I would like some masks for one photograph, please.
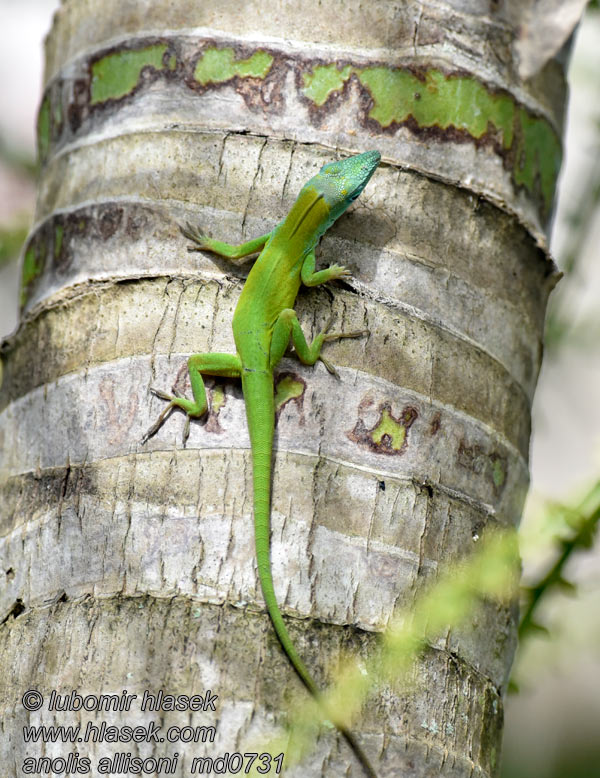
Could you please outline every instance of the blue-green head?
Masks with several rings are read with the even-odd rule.
[[[379,163],[381,156],[378,151],[370,151],[323,166],[319,173],[308,181],[301,190],[295,203],[284,222],[279,226],[283,229],[286,240],[296,239],[312,247],[320,237],[360,194],[365,187]]]
[[[381,156],[378,151],[370,151],[324,165],[318,174],[306,184],[315,188],[329,206],[331,213],[329,224],[336,220],[362,192],[380,162]]]

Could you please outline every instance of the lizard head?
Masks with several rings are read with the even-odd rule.
[[[337,219],[362,192],[380,162],[381,156],[378,151],[370,151],[324,165],[318,175],[311,180],[308,185],[312,185],[324,199],[331,211],[329,224]]]

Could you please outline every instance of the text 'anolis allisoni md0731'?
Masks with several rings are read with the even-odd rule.
[[[291,339],[298,357],[305,365],[314,365],[319,358],[331,373],[336,374],[335,369],[321,354],[323,343],[329,340],[360,337],[368,332],[328,333],[331,320],[311,344],[307,343],[293,307],[301,284],[315,286],[350,275],[346,268],[336,264],[315,272],[315,248],[321,237],[361,193],[380,162],[380,152],[370,151],[326,165],[305,184],[286,218],[269,233],[237,246],[210,239],[189,226],[181,231],[197,245],[194,249],[210,251],[233,261],[243,260],[250,255],[261,252],[249,273],[233,316],[232,325],[237,354],[216,353],[194,354],[187,361],[194,400],[190,400],[153,389],[156,395],[167,401],[168,405],[144,437],[144,442],[158,430],[172,409],[180,407],[187,415],[185,438],[189,430],[189,419],[200,417],[208,411],[208,404],[202,375],[241,379],[250,437],[253,467],[255,539],[257,566],[264,599],[277,636],[292,665],[310,692],[323,704],[319,689],[296,650],[285,625],[275,596],[270,561],[270,515],[272,454],[275,420],[273,371],[282,358]],[[336,723],[368,775],[374,778],[375,772],[355,737],[344,725]],[[336,722],[335,712],[325,710],[327,717]]]

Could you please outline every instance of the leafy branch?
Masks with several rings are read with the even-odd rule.
[[[562,506],[558,509],[571,529],[571,534],[567,537],[557,538],[558,554],[550,567],[534,585],[523,588],[525,603],[519,629],[520,641],[533,631],[548,631],[534,620],[534,615],[541,601],[553,589],[558,588],[573,590],[575,586],[564,577],[564,569],[572,554],[578,550],[591,548],[600,518],[600,480],[594,486],[577,508],[572,509]]]

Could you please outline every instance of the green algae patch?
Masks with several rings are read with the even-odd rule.
[[[37,124],[38,159],[42,161],[46,159],[48,152],[50,143],[51,111],[50,98],[47,94],[40,107]]]
[[[511,173],[515,186],[525,188],[533,197],[539,197],[546,212],[550,210],[562,157],[560,138],[545,119],[530,114],[508,93],[491,89],[473,77],[466,75],[447,75],[437,68],[417,74],[408,69],[383,66],[362,67],[335,64],[317,65],[303,75],[302,94],[318,108],[322,107],[334,92],[340,92],[352,74],[371,97],[366,118],[384,129],[400,124],[409,124],[414,131],[436,129],[442,132],[460,131],[464,140],[467,135],[477,141],[491,139]]]
[[[379,423],[373,429],[371,433],[372,440],[375,445],[379,446],[384,442],[384,438],[388,438],[386,442],[388,447],[395,451],[400,451],[405,443],[406,435],[406,426],[393,417],[389,408],[384,406]]]
[[[56,259],[60,256],[64,234],[64,227],[60,224],[56,224],[55,228],[54,241],[54,258]]]
[[[24,257],[21,278],[21,285],[20,302],[22,307],[27,299],[29,287],[41,274],[43,270],[43,262],[36,249],[35,245],[30,245],[26,251]]]
[[[218,414],[221,408],[225,403],[226,398],[225,393],[223,387],[219,385],[215,385],[212,390],[211,395],[211,412],[216,415]]]
[[[497,489],[501,488],[504,484],[506,479],[506,467],[504,461],[499,457],[492,457],[491,461],[492,469],[492,478],[494,485]]]
[[[560,141],[555,132],[545,120],[529,115],[522,107],[518,113],[520,131],[516,148],[516,158],[514,170],[514,177],[516,184],[524,187],[529,191],[534,191],[538,182],[547,210],[551,207],[557,178],[562,160],[562,150]]]
[[[303,94],[318,106],[322,106],[333,92],[340,91],[352,73],[352,67],[348,65],[341,69],[335,64],[314,67],[311,73],[304,73],[303,80]]]
[[[447,76],[439,70],[429,70],[422,79],[408,70],[383,67],[355,68],[349,65],[341,68],[334,64],[317,66],[309,73],[305,73],[303,93],[318,106],[323,105],[332,92],[340,90],[353,72],[371,95],[372,105],[367,116],[385,128],[395,123],[403,123],[412,117],[420,127],[454,128],[464,130],[476,138],[481,138],[492,126],[501,133],[503,147],[507,149],[512,145],[515,108],[515,103],[508,95],[491,93],[479,82],[473,78],[460,76]]]
[[[429,70],[422,81],[409,72],[378,67],[357,71],[360,82],[369,90],[374,103],[367,115],[384,127],[412,119],[422,128],[438,127],[443,130],[454,128],[465,132],[477,140],[489,133],[494,133],[504,151],[512,153],[508,158],[515,185],[524,187],[532,195],[540,194],[546,211],[550,210],[562,157],[560,138],[546,120],[532,115],[523,108],[508,94],[488,91],[484,85],[472,78],[461,76],[446,76],[438,70]]]
[[[393,415],[390,403],[386,402],[379,406],[379,418],[373,427],[367,428],[362,418],[358,419],[352,431],[347,433],[347,437],[354,442],[379,454],[394,455],[400,455],[404,453],[408,444],[407,435],[410,428],[419,415],[415,407],[407,406],[403,409],[399,417]]]
[[[237,76],[242,78],[251,77],[265,79],[275,58],[267,52],[259,50],[246,59],[236,60],[234,48],[207,48],[197,62],[194,73],[194,79],[203,86],[212,83],[222,83],[228,81]]]
[[[60,101],[57,101],[53,108],[53,120],[55,127],[59,127],[62,123],[63,119],[62,105],[61,105]]]
[[[287,402],[301,397],[305,389],[305,385],[302,381],[294,379],[291,375],[285,375],[277,382],[275,396],[275,409],[277,413]]]
[[[502,145],[506,150],[512,145],[515,108],[515,102],[509,95],[489,92],[483,84],[471,77],[457,76],[447,76],[438,70],[429,70],[422,80],[409,71],[379,67],[373,67],[359,71],[359,80],[370,92],[373,104],[368,116],[386,128],[394,122],[403,122],[412,117],[420,127],[438,127],[442,129],[454,128],[465,131],[475,138],[481,138],[492,127],[502,136]]]
[[[167,44],[157,44],[136,50],[125,50],[114,52],[103,57],[94,62],[91,67],[91,97],[90,101],[92,105],[104,102],[110,99],[119,99],[133,91],[137,85],[143,68],[149,66],[157,70],[163,70],[165,66],[163,60],[164,55],[167,50]],[[173,70],[170,60],[168,67]]]

